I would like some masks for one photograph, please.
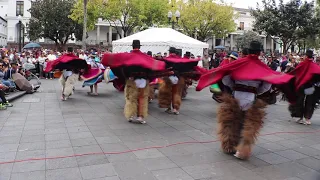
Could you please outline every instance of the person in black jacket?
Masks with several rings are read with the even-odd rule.
[[[268,56],[267,60],[267,64],[272,70],[276,71],[278,67],[278,63],[273,60],[272,56]]]

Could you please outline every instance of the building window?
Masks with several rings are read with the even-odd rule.
[[[17,1],[16,4],[16,16],[20,16],[19,15],[23,16],[24,12],[24,1]]]
[[[244,30],[244,22],[240,22],[240,25],[239,30]]]

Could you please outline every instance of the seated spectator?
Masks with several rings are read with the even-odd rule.
[[[16,73],[17,71],[15,70],[18,70],[18,66],[17,62],[13,61],[9,64],[11,64],[11,67],[4,67],[5,71],[4,69],[4,76],[2,82],[5,85],[12,89],[15,89],[16,87],[14,81],[12,79],[12,74]]]
[[[4,90],[8,89],[8,87],[2,84],[0,84],[0,97],[2,101],[0,104],[0,109],[6,109],[6,107],[12,107],[13,105],[8,102],[5,97],[5,93]]]

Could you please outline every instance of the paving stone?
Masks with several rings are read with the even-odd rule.
[[[16,157],[17,160],[21,160],[35,158],[44,158],[45,156],[45,150],[43,149],[41,150],[34,150],[28,151],[30,150],[24,151],[18,151]]]
[[[67,168],[78,167],[77,161],[75,157],[69,157],[67,158],[50,159],[47,159],[46,162],[46,168],[47,170],[54,169],[60,169]]]
[[[87,146],[92,145],[96,145],[98,144],[95,138],[85,138],[83,139],[71,139],[71,143],[73,147]]]
[[[45,136],[43,135],[33,135],[29,136],[22,136],[20,142],[21,143],[29,143],[40,142],[44,142],[45,140]]]
[[[21,143],[19,146],[18,150],[21,151],[26,151],[41,150],[45,150],[46,147],[45,142],[36,142],[32,143]]]
[[[215,152],[205,152],[201,153],[195,153],[191,155],[172,156],[167,157],[180,167],[197,165],[202,164],[207,164],[216,162],[225,161],[231,159],[233,159],[233,157]]]
[[[148,149],[144,150],[141,150],[133,152],[138,158],[138,159],[142,159],[155,158],[164,157],[164,155],[156,149]]]
[[[10,180],[10,176],[12,171],[13,164],[0,164],[0,177],[4,180]]]
[[[96,145],[91,145],[93,146],[86,146],[78,147],[74,147],[74,150],[75,154],[79,154],[96,153],[101,153],[101,154],[89,155],[87,155],[76,157],[78,165],[81,167],[82,166],[87,166],[100,164],[104,164],[109,163],[109,162],[106,156],[103,154],[102,153],[102,151],[100,147]]]
[[[40,171],[44,171],[45,169],[45,160],[39,160],[37,161],[30,161],[20,162],[14,163],[13,170],[12,172],[25,172]]]
[[[145,166],[148,170],[152,171],[154,170],[169,169],[179,167],[169,159],[166,157],[160,157],[158,158],[144,159],[141,161]]]
[[[125,162],[114,162],[113,164],[114,168],[120,179],[131,179],[148,180],[156,180],[156,179],[150,171],[146,169],[142,163],[137,161],[127,161]]]
[[[170,168],[172,169],[168,169],[158,170],[152,171],[153,175],[159,180],[183,180],[192,180],[194,179],[181,169],[179,168]]]
[[[320,172],[320,159],[317,159],[312,157],[308,157],[308,158],[301,159],[296,162],[298,162],[303,165],[313,169]]]
[[[65,140],[69,140],[69,135],[65,133],[66,134],[51,134],[45,135],[45,140],[48,141],[54,141]]]
[[[301,153],[306,155],[309,156],[315,156],[320,155],[320,151],[316,149],[310,147],[304,146],[302,147],[292,149],[294,150]]]
[[[45,180],[46,176],[45,175],[45,171],[33,171],[31,172],[17,173],[13,173],[11,176],[10,180]]]
[[[46,152],[46,157],[64,156],[69,156],[74,154],[74,151],[72,147],[68,147],[70,148],[66,148],[52,149],[47,149]]]
[[[286,158],[292,160],[302,159],[307,157],[309,157],[305,155],[297,152],[293,150],[287,150],[283,151],[280,151],[276,152],[276,154],[281,155],[281,156]]]
[[[46,144],[46,149],[51,149],[66,148],[70,148],[72,147],[71,142],[70,140],[62,140],[58,141],[47,141]]]
[[[112,164],[110,163],[106,164],[103,164],[87,166],[80,167],[80,169],[83,179],[87,179],[100,178],[104,177],[113,176],[117,175],[114,169]]]
[[[79,168],[68,168],[64,169],[48,170],[46,172],[46,180],[78,180],[82,179],[82,177]]]
[[[91,132],[76,132],[74,133],[69,133],[70,139],[78,139],[89,138],[93,138],[93,134],[92,136]]]
[[[267,154],[257,155],[257,159],[258,158],[270,164],[278,164],[290,161],[290,160],[274,153],[269,153]]]
[[[0,153],[9,152],[16,152],[19,146],[19,144],[1,144],[0,147]]]

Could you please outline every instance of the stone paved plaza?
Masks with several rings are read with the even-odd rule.
[[[276,105],[268,106],[268,116],[263,129],[249,161],[240,161],[231,156],[221,153],[219,142],[182,144],[168,147],[162,147],[167,145],[182,142],[206,142],[216,140],[216,112],[217,104],[212,100],[209,91],[195,92],[193,88],[189,89],[188,97],[183,103],[179,116],[165,114],[163,109],[158,109],[156,101],[150,104],[150,114],[145,125],[128,123],[122,114],[124,103],[123,94],[116,91],[111,84],[100,83],[99,97],[90,97],[86,95],[88,88],[82,88],[80,82],[77,86],[74,96],[66,102],[60,101],[60,87],[57,80],[44,80],[40,92],[31,95],[27,95],[13,102],[14,106],[4,111],[0,111],[0,180],[124,180],[267,180],[320,180],[320,111],[315,113],[312,126],[299,125],[289,119],[286,102],[280,102]],[[36,161],[28,161],[3,164],[3,162],[24,160],[33,158],[41,159]],[[147,147],[157,147],[152,149],[129,152],[132,150]],[[304,133],[281,133],[270,135],[265,135],[273,132],[306,132]],[[122,154],[102,154],[102,152],[127,152]],[[72,156],[76,154],[86,154],[95,153],[90,155],[82,156]],[[70,156],[67,158],[49,158],[62,156]]]

